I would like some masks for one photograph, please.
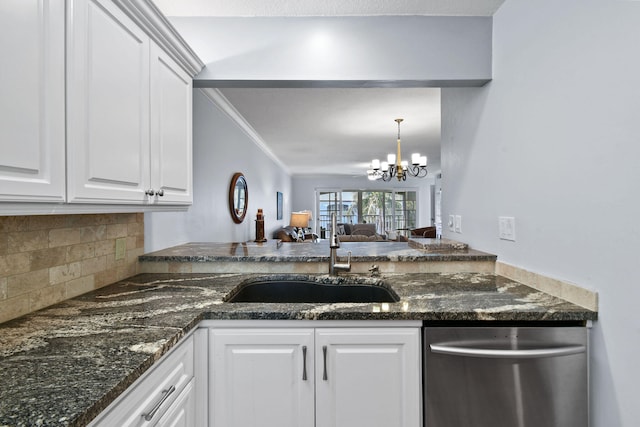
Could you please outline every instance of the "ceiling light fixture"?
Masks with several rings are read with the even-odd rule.
[[[397,149],[397,154],[387,154],[387,161],[380,162],[380,159],[373,159],[369,170],[367,170],[367,175],[370,180],[376,180],[381,179],[384,181],[390,181],[395,175],[399,181],[405,181],[408,175],[413,177],[422,178],[427,177],[427,156],[422,156],[418,153],[411,154],[411,166],[408,162],[401,159],[401,149],[400,124],[403,120],[402,117],[394,120],[398,126]]]

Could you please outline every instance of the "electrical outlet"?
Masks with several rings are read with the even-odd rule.
[[[515,217],[498,217],[499,225],[499,238],[503,240],[515,241]]]
[[[455,218],[455,232],[460,233],[462,233],[462,228],[461,223],[462,219],[460,215],[456,215]]]
[[[449,230],[453,232],[454,230],[455,232],[455,224],[454,215],[449,215],[448,224]]]
[[[126,254],[126,238],[120,238],[115,240],[115,260],[124,259]]]

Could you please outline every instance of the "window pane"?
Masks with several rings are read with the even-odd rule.
[[[417,221],[417,191],[376,191],[344,190],[340,192],[334,191],[319,192],[319,226],[329,229],[331,212],[336,212],[338,222],[351,223],[374,223],[378,233],[383,234],[387,231],[403,230],[415,228]]]
[[[358,213],[358,191],[342,191],[342,210],[341,215],[338,222],[347,223],[355,223],[359,222]]]
[[[330,225],[331,213],[335,211],[339,218],[339,209],[338,192],[319,192],[319,227],[327,229],[331,226]]]
[[[372,223],[376,224],[376,229],[378,233],[384,233],[384,221],[385,215],[384,196],[385,192],[375,191],[362,191],[362,211],[361,222]]]

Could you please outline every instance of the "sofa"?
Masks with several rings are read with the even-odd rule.
[[[277,240],[281,240],[283,242],[294,242],[298,241],[296,232],[294,227],[290,226],[286,226],[276,230],[273,234],[273,238]],[[316,233],[308,233],[308,232],[304,234],[304,241],[316,241],[318,237]]]
[[[427,227],[423,227],[410,230],[411,234],[412,238],[413,237],[436,238],[436,227],[434,226],[431,226]]]
[[[377,233],[375,224],[361,223],[353,224],[343,223],[339,223],[336,230],[340,242],[358,242],[381,241],[386,240],[386,237]]]

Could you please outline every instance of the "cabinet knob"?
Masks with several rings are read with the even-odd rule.
[[[152,189],[149,189],[145,191],[145,194],[149,196],[153,196],[155,193],[156,192]]]
[[[155,192],[156,195],[161,197],[164,196],[164,191],[165,190],[161,189],[160,190]]]

